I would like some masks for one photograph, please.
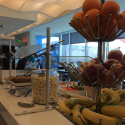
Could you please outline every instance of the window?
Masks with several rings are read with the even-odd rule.
[[[109,42],[109,51],[116,49],[120,49],[124,55],[125,53],[125,39],[117,39],[112,42]]]
[[[54,68],[58,68],[59,58],[59,44],[56,44],[55,47],[56,49],[50,52],[51,55],[52,53],[52,59],[54,59],[53,69]],[[36,45],[37,43],[36,47],[36,51],[38,47],[37,46],[39,46],[41,43],[42,47],[42,48],[46,48],[46,44],[47,40],[46,36],[36,36]],[[50,37],[50,45],[53,44],[54,44],[58,42],[59,42],[59,37]],[[38,58],[42,60],[41,61],[43,65],[43,68],[45,66],[45,62],[46,60],[44,55]],[[44,52],[46,52],[46,49],[42,51],[37,54],[40,54]]]
[[[91,56],[89,57],[96,58],[97,56],[98,46],[98,42],[88,42],[87,45],[87,56]]]
[[[84,62],[85,60],[86,59],[82,56],[85,56],[85,43],[80,43],[78,44],[71,44],[70,47],[70,62],[72,62],[77,66],[78,66],[77,63],[80,62]]]
[[[61,45],[60,48],[61,46],[60,50],[61,49],[59,60],[61,62],[65,62],[65,60],[68,64],[69,62],[69,45]]]

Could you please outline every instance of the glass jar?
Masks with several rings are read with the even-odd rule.
[[[40,70],[34,70],[31,76],[32,93],[33,101],[34,103],[39,104],[45,104],[46,102],[46,69],[42,69]],[[59,97],[58,96],[58,89],[59,79],[59,75],[56,71],[55,69],[50,69],[50,85],[49,94],[49,98],[52,98],[56,101],[58,101]],[[51,99],[48,101],[52,102],[52,100]]]

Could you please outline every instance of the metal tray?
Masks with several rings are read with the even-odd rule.
[[[16,87],[20,87],[31,86],[31,82],[27,83],[15,83],[11,81],[6,78],[5,79],[6,81]]]

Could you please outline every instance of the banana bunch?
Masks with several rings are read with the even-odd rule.
[[[103,95],[102,101],[103,100],[105,104],[110,105],[116,105],[120,103],[120,98],[119,94],[115,91],[111,89],[105,88],[101,91],[101,95]]]
[[[123,118],[125,118],[125,90],[119,90],[115,91],[111,89],[105,88],[101,90],[101,103],[104,105],[101,105],[101,114],[97,113],[96,110],[96,105],[95,101],[94,101],[89,98],[76,95],[67,93],[65,93],[64,97],[65,95],[66,100],[62,100],[59,104],[59,106],[58,108],[60,112],[63,111],[78,124],[81,125],[100,125],[100,122],[101,122],[101,125],[125,125],[125,122]],[[80,114],[81,118],[78,117]],[[102,120],[103,121],[100,121],[100,117]],[[119,124],[120,123],[122,124]]]

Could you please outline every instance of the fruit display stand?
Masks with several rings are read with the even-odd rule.
[[[123,19],[124,15],[119,15],[119,18],[117,22],[112,30],[108,36],[106,38],[106,35],[108,31],[109,25],[111,20],[114,15],[113,14],[109,14],[109,17],[107,22],[107,26],[106,26],[104,34],[100,33],[100,18],[102,15],[97,14],[98,33],[98,37],[97,35],[96,37],[93,31],[92,27],[90,23],[89,17],[86,13],[85,17],[85,21],[86,19],[89,29],[90,27],[91,34],[89,34],[89,33],[83,25],[83,24],[80,20],[78,16],[77,19],[76,17],[77,23],[75,23],[76,21],[75,21],[72,19],[70,23],[69,22],[70,26],[71,26],[79,33],[85,38],[89,41],[96,42],[98,41],[98,57],[97,61],[100,62],[102,62],[102,45],[103,41],[107,41],[108,42],[112,41],[116,39],[125,32],[124,25],[125,27],[125,23],[123,23],[123,24],[117,32],[116,28],[121,20]],[[97,90],[98,92],[97,91],[98,95],[97,93],[98,97],[101,89],[100,88],[106,88],[104,87],[110,88],[114,87],[120,83],[125,79],[125,77],[120,78],[122,77],[121,76],[125,73],[125,70],[122,72],[121,73],[110,85],[107,85],[107,83],[112,73],[114,68],[115,68],[115,65],[112,65],[112,69],[104,85],[102,85],[99,83],[100,71],[99,73],[101,65],[99,64],[97,64],[97,84],[95,86],[99,88]],[[83,78],[81,83],[88,86],[94,86],[91,80],[89,79],[89,75],[86,73],[85,68],[84,66],[83,68],[87,76],[89,81],[90,81],[91,85],[87,84],[84,80]],[[102,6],[104,4],[104,0],[102,0],[101,2]],[[79,25],[81,25],[82,29],[79,28]],[[99,105],[98,108],[100,107]],[[84,32],[83,30],[84,28]]]
[[[119,15],[120,8],[119,4],[117,2],[113,1],[109,1],[105,2],[104,0],[101,0],[101,6],[98,0],[85,0],[82,7],[83,11],[79,12],[78,11],[76,15],[74,15],[70,23],[69,24],[80,34],[89,42],[98,42],[98,57],[92,62],[94,62],[96,67],[94,67],[94,73],[96,76],[96,82],[92,81],[91,72],[93,72],[91,69],[91,64],[87,64],[85,68],[83,64],[81,64],[81,65],[83,69],[83,73],[81,75],[79,72],[72,63],[60,62],[59,64],[61,65],[67,70],[77,79],[81,82],[80,83],[84,85],[88,91],[89,91],[91,87],[92,90],[89,92],[92,93],[94,98],[93,97],[94,101],[89,98],[76,95],[67,93],[65,93],[65,97],[66,99],[60,102],[58,108],[59,111],[65,116],[69,119],[75,122],[74,124],[83,125],[123,125],[125,122],[125,107],[124,109],[125,104],[124,99],[125,101],[125,90],[120,90],[116,91],[112,90],[112,88],[120,84],[125,78],[125,69],[123,69],[117,77],[109,84],[109,80],[112,75],[114,71],[114,69],[117,69],[117,65],[115,62],[112,66],[111,64],[111,69],[108,75],[105,79],[101,75],[104,73],[102,69],[104,68],[102,64],[103,63],[102,58],[102,45],[104,41],[110,42],[116,39],[120,36],[125,32],[125,27],[124,29],[125,23],[124,18],[125,12]],[[97,26],[97,35],[94,29],[96,24]],[[88,12],[85,13],[85,11],[84,6]],[[100,82],[103,79],[104,83],[103,84]],[[101,20],[104,23],[100,24]],[[89,14],[91,10],[93,13]],[[89,75],[88,70],[91,71]],[[98,5],[97,6],[94,4],[98,3]],[[86,27],[84,24],[86,21]],[[106,30],[100,30],[101,28]],[[123,57],[123,62],[124,62],[124,55]],[[106,68],[104,72],[107,72]],[[96,8],[98,10],[93,10]],[[89,69],[87,66],[90,66]],[[85,21],[83,24],[83,20]],[[105,22],[107,22],[106,24],[105,26]],[[124,67],[124,63],[123,63],[123,67]],[[86,76],[86,80],[84,76]],[[97,7],[100,6],[100,8]],[[116,20],[117,17],[117,22]]]

